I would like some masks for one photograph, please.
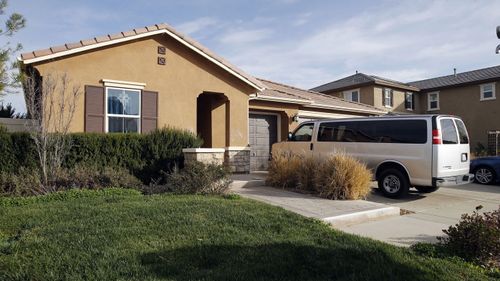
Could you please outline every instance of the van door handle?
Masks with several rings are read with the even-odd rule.
[[[312,152],[314,145],[313,147],[313,143],[310,143],[310,149]]]

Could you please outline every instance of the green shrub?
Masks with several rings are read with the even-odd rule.
[[[182,149],[202,146],[202,141],[193,134],[187,131],[167,128],[163,128],[148,134],[111,134],[81,133],[69,134],[70,141],[73,145],[64,162],[64,168],[73,168],[79,165],[84,166],[111,167],[124,167],[146,184],[151,181],[162,177],[162,171],[170,172],[176,165],[182,167],[183,163]],[[21,167],[36,168],[38,161],[34,143],[28,133],[0,133],[0,172],[17,172]]]
[[[338,154],[330,157],[320,162],[317,169],[315,169],[315,176],[316,190],[320,196],[330,199],[351,200],[366,198],[371,190],[372,175],[365,165],[360,162],[356,159],[350,156],[342,154]]]
[[[166,184],[162,185],[151,185],[145,188],[144,193],[149,194],[172,192],[178,194],[224,194],[228,191],[231,180],[229,176],[230,174],[228,168],[223,165],[211,164],[206,164],[199,162],[193,162],[186,165],[184,168],[165,175],[166,179]]]
[[[45,194],[58,191],[62,191],[72,189],[100,189],[116,187],[123,188],[141,189],[143,185],[141,181],[129,173],[127,169],[118,167],[77,166],[69,169],[62,169],[56,173],[56,178],[48,184],[50,186],[43,186],[39,172],[35,169],[28,169],[23,167],[16,173],[0,172],[0,190],[2,196],[29,196]]]
[[[40,176],[38,170],[21,167],[16,173],[10,172],[0,171],[0,196],[25,196],[38,195],[43,193],[43,189]]]
[[[473,263],[489,267],[500,268],[500,206],[496,211],[481,213],[479,212],[480,206],[471,215],[467,214],[462,215],[461,220],[455,225],[443,231],[448,236],[442,237],[438,237],[442,246],[449,252]]]
[[[56,181],[52,184],[56,190],[79,189],[99,189],[116,187],[123,188],[140,189],[142,186],[142,182],[134,176],[130,174],[126,168],[116,167],[80,166],[69,169],[62,169],[57,175]]]
[[[319,196],[331,199],[348,199],[346,200],[358,199],[366,197],[371,190],[372,173],[365,166],[353,157],[343,154],[338,154],[325,159],[315,158],[297,155],[287,151],[283,151],[273,155],[266,181],[269,185],[282,188],[294,188],[305,191],[312,192],[316,192]]]

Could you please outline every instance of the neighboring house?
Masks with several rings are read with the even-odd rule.
[[[493,131],[500,130],[500,100],[497,100],[496,95],[500,90],[500,66],[492,67],[481,69],[413,82],[408,83],[420,89],[419,95],[419,99],[422,106],[420,113],[429,113],[450,114],[462,117],[467,126],[471,139],[471,147],[474,148],[478,142],[487,147],[488,141],[488,131],[493,130]]]
[[[496,94],[500,89],[500,66],[496,66],[472,71],[407,83],[400,82],[375,76],[358,73],[312,89],[323,93],[347,98],[356,97],[359,102],[383,108],[392,101],[390,111],[403,114],[411,113],[420,114],[434,113],[439,114],[448,114],[460,116],[466,124],[471,138],[471,147],[474,148],[479,143],[488,146],[488,130],[500,130],[500,101],[496,99]]]
[[[341,99],[264,80],[259,80],[239,69],[193,40],[179,33],[165,23],[115,34],[103,36],[22,54],[19,60],[24,73],[40,79],[49,74],[66,73],[73,82],[83,85],[86,93],[78,100],[74,119],[71,125],[71,132],[132,132],[143,133],[166,126],[189,130],[201,136],[204,141],[204,152],[225,150],[225,162],[238,172],[267,169],[271,146],[274,142],[286,139],[288,132],[296,127],[299,121],[310,118],[335,118],[339,117],[379,115],[385,112],[372,106],[345,101]]]
[[[346,99],[352,101],[374,106],[388,112],[411,113],[418,111],[419,106],[419,102],[415,97],[414,93],[419,91],[419,89],[411,85],[396,81],[372,75],[367,75],[360,72],[355,74],[311,89],[311,90]]]

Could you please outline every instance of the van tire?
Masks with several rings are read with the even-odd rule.
[[[415,188],[419,191],[417,192],[424,193],[431,193],[436,191],[440,188],[438,187],[426,186],[416,186]]]
[[[378,180],[378,186],[380,190],[386,197],[393,198],[399,198],[407,195],[409,190],[409,181],[407,177],[404,173],[397,169],[389,168],[380,173]]]

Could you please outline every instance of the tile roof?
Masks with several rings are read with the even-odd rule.
[[[258,79],[266,86],[265,90],[257,94],[257,97],[273,97],[297,100],[297,103],[304,103],[305,106],[334,109],[345,111],[349,111],[370,112],[376,114],[383,114],[387,112],[372,106],[360,103],[347,101],[346,100],[317,92],[302,89],[291,86],[270,81],[262,79]]]
[[[413,86],[417,87],[422,90],[431,90],[456,86],[463,84],[474,83],[490,80],[496,79],[500,79],[500,66],[494,66],[490,67],[476,70],[455,74],[457,75],[450,75],[434,78],[411,82],[409,84]]]
[[[340,79],[311,89],[312,91],[323,92],[328,92],[338,90],[342,90],[354,87],[362,86],[372,84],[377,84],[386,86],[390,86],[407,90],[418,91],[418,88],[408,84],[401,82],[373,75],[369,75],[362,73],[356,73],[356,74],[346,77]]]
[[[173,28],[165,23],[161,23],[118,33],[100,36],[72,43],[68,43],[58,46],[51,47],[46,49],[38,50],[21,54],[19,60],[25,64],[29,64],[34,62],[74,53],[87,50],[93,47],[98,48],[101,43],[113,44],[135,39],[139,35],[148,36],[148,33],[152,35],[164,32],[164,33],[171,34],[179,38],[173,38],[183,40],[192,47],[226,67],[250,82],[255,87],[260,90],[264,88],[261,82],[256,79],[252,76],[246,73],[223,58],[217,55],[193,39],[177,31]]]

